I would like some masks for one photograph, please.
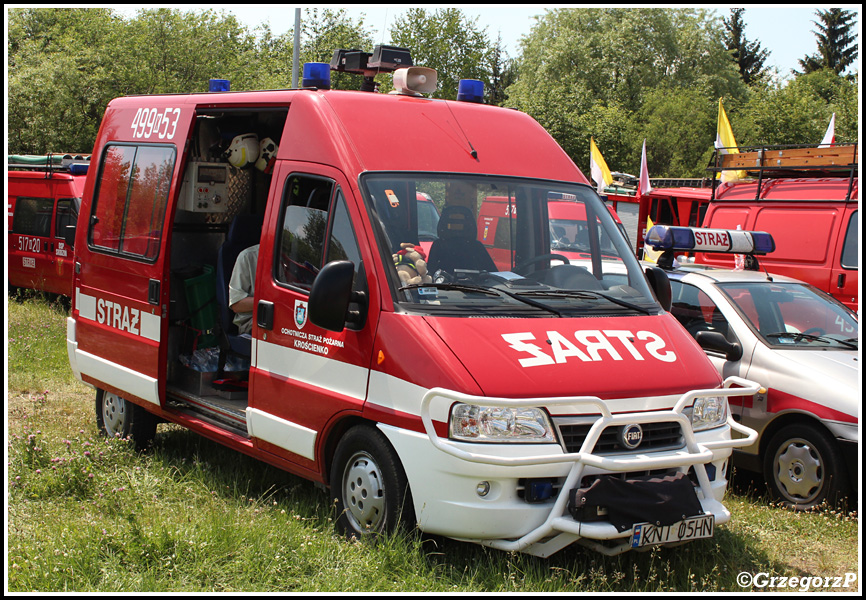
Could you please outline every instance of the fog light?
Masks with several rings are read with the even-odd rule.
[[[489,493],[490,489],[490,483],[486,481],[482,481],[477,484],[476,489],[476,493],[481,497],[485,497]]]

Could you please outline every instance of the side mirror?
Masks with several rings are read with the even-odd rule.
[[[346,322],[349,318],[348,310],[349,304],[352,299],[352,289],[354,274],[354,264],[349,261],[333,261],[324,266],[315,278],[308,301],[309,318],[313,324],[327,330],[337,332],[343,331]]]
[[[672,305],[672,293],[669,279],[665,271],[659,267],[650,266],[645,269],[645,276],[650,287],[661,305],[665,311],[670,312]]]
[[[743,357],[743,351],[742,347],[739,343],[729,342],[722,333],[713,331],[699,331],[695,339],[702,348],[706,350],[715,351],[725,355],[726,359],[730,361],[736,361]]]
[[[65,245],[69,248],[74,248],[74,244],[76,235],[76,225],[65,225],[64,238]]]

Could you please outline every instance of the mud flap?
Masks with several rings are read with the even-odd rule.
[[[683,473],[664,477],[642,477],[626,480],[611,476],[601,476],[587,488],[575,488],[570,491],[569,511],[573,518],[580,521],[599,521],[598,515],[606,514],[607,520],[621,532],[631,528],[636,523],[650,522],[660,526],[671,525],[689,517],[703,514],[703,510],[692,483]]]

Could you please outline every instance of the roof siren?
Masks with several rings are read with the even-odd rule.
[[[435,69],[424,67],[413,67],[402,68],[395,70],[393,77],[393,86],[395,89],[390,93],[403,95],[418,96],[422,94],[429,94],[435,92],[437,88],[438,77]]]

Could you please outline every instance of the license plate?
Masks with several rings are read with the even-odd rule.
[[[643,523],[634,525],[631,540],[631,548],[638,548],[674,542],[687,541],[712,537],[714,530],[714,515],[710,514],[689,518],[671,525],[661,526],[650,523]]]

